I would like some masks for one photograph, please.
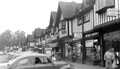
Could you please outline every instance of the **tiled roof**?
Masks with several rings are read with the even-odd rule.
[[[53,24],[53,21],[55,24],[56,16],[57,12],[53,12],[52,10],[50,18],[49,28],[51,28]]]
[[[42,32],[44,32],[42,31],[46,29],[36,28],[34,34],[36,38],[39,38],[40,37]]]
[[[76,12],[76,9],[79,9],[77,10],[81,9],[80,6],[81,8],[81,3],[69,2],[62,2],[60,1],[58,5],[57,15],[56,18],[56,23],[55,21],[56,25],[60,22],[59,21],[61,16],[61,12],[62,14],[64,19],[68,19],[72,17]],[[80,4],[80,5],[79,6],[79,4]]]
[[[56,19],[56,16],[57,12],[52,12],[51,15],[52,13],[53,23]]]
[[[59,2],[60,10],[61,8],[61,13],[62,13],[64,18],[69,18],[73,16],[75,12],[76,7],[76,3],[74,2]]]
[[[45,28],[43,31],[42,29],[41,36],[45,34],[46,30]]]
[[[82,4],[80,3],[76,3],[76,7],[78,10],[82,10],[81,9]]]
[[[81,9],[85,9],[89,7],[94,5],[96,0],[83,0]]]
[[[34,42],[34,35],[27,35],[27,38],[28,42]]]

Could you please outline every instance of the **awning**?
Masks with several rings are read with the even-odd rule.
[[[45,44],[41,47],[46,48],[50,48],[57,47],[58,42],[54,43]]]

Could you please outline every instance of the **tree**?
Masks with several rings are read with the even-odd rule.
[[[13,46],[17,46],[18,44],[18,39],[16,34],[14,33],[12,33],[11,36],[10,41],[10,45]]]
[[[10,45],[11,31],[10,30],[7,30],[3,32],[0,36],[0,49],[4,49],[6,45],[7,46],[11,46]]]
[[[26,44],[27,37],[26,39],[25,32],[23,31],[18,30],[14,33],[18,35],[17,36],[19,44],[19,45],[23,46],[22,45]]]

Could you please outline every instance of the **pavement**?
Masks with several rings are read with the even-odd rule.
[[[73,64],[76,67],[76,69],[105,69],[105,67],[100,67],[100,66],[93,66],[93,65],[81,64],[81,63],[76,63],[76,62],[68,62],[69,63]],[[67,61],[66,61],[67,62]]]

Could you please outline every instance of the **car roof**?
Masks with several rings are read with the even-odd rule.
[[[27,53],[19,55],[22,57],[33,56],[41,56],[48,57],[48,56],[44,54],[34,53]]]
[[[19,54],[18,57],[17,57],[13,60],[8,63],[13,63],[17,61],[23,59],[21,58],[32,57],[45,57],[50,58],[50,57],[44,54],[36,53],[22,53],[24,54]]]

